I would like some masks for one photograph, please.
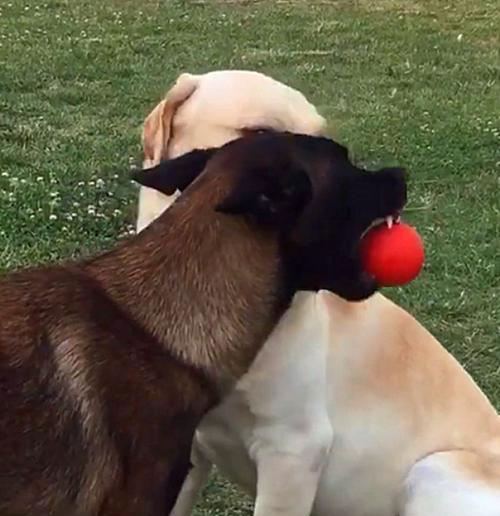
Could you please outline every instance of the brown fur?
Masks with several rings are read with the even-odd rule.
[[[192,194],[190,202],[179,203],[158,225],[112,252],[82,265],[40,269],[16,273],[0,282],[0,308],[4,317],[0,330],[0,378],[3,406],[0,416],[0,441],[3,447],[0,483],[0,511],[1,515],[70,514],[130,515],[165,514],[185,473],[193,431],[202,415],[217,401],[219,387],[242,373],[269,331],[277,313],[273,307],[276,241],[263,237],[241,222],[223,223],[206,201],[206,187]],[[220,245],[225,254],[215,261],[209,275],[204,272],[207,261]],[[243,271],[230,273],[243,259],[247,265]],[[207,185],[217,198],[217,188]]]
[[[215,151],[187,157],[188,169],[162,171],[182,182],[205,171],[170,209],[141,233],[110,252],[83,263],[14,272],[0,281],[0,396],[0,515],[5,516],[165,516],[172,507],[189,467],[189,454],[194,431],[202,416],[219,401],[222,393],[245,371],[296,290],[336,285],[339,273],[347,269],[352,274],[353,296],[366,297],[376,289],[360,270],[345,268],[357,262],[350,252],[343,258],[335,257],[335,245],[356,241],[373,219],[393,212],[404,203],[405,187],[402,174],[380,173],[379,180],[349,165],[345,152],[336,144],[323,139],[288,135],[274,135],[243,139],[221,149],[205,164]],[[374,204],[372,213],[365,201],[356,224],[350,229],[336,223],[334,195],[314,194],[306,184],[318,173],[327,186],[338,181],[347,193],[364,180]],[[302,260],[293,259],[286,243],[307,207],[320,217],[322,205],[327,215],[319,233],[311,226],[307,232],[312,245],[296,243]],[[328,244],[332,263],[311,261],[311,271],[300,264]],[[394,192],[386,196],[379,187],[388,182]],[[163,186],[170,181],[160,172],[147,177],[160,178]],[[325,176],[325,165],[330,159],[329,173]],[[254,166],[261,171],[256,182]]]

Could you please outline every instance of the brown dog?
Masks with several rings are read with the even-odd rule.
[[[164,516],[170,510],[187,471],[193,433],[202,416],[219,401],[222,393],[244,372],[297,290],[330,289],[349,299],[364,299],[376,291],[376,284],[361,271],[357,249],[361,233],[377,219],[399,212],[406,199],[406,187],[401,169],[390,169],[374,174],[357,169],[349,161],[346,150],[330,140],[305,136],[275,134],[254,136],[230,143],[218,150],[195,151],[138,176],[138,180],[167,194],[194,181],[179,200],[147,229],[110,252],[87,262],[15,272],[0,281],[0,396],[0,514],[7,516]]]

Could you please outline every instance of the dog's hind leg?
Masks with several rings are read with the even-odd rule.
[[[400,516],[500,516],[500,456],[481,454],[471,451],[456,450],[436,453],[430,455],[416,463],[411,469],[406,479],[401,493]]]
[[[212,465],[202,452],[195,437],[193,441],[191,456],[191,462],[192,466],[184,481],[180,492],[169,516],[189,516],[192,512],[200,493],[208,478]]]

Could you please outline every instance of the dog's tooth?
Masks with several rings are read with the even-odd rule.
[[[393,224],[393,217],[391,216],[387,216],[385,219],[385,221],[389,229],[392,228]]]
[[[399,224],[401,221],[401,215],[398,215],[395,220],[394,222],[397,224]]]

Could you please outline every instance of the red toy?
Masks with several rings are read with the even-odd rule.
[[[373,276],[380,286],[400,286],[408,283],[417,277],[421,270],[424,262],[424,250],[421,238],[414,228],[406,224],[399,222],[392,223],[392,218],[390,223],[383,223],[369,230],[362,239],[361,246],[361,257],[363,265],[366,271]]]

